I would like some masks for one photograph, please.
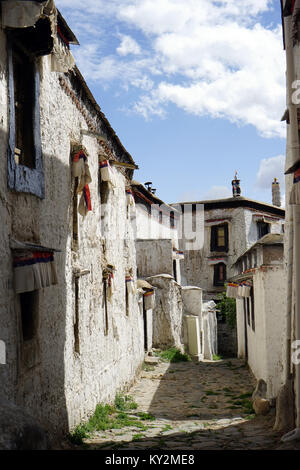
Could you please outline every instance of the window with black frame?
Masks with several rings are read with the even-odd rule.
[[[227,252],[228,250],[228,224],[221,224],[223,225],[212,226],[211,229],[211,251],[222,251]]]
[[[258,239],[259,239],[266,235],[266,234],[270,233],[270,224],[262,221],[259,221],[258,223],[257,221]]]
[[[34,28],[17,28],[7,32],[8,72],[9,116],[8,167],[8,187],[14,191],[30,193],[43,199],[45,195],[41,138],[40,121],[40,104],[39,100],[40,92],[40,66],[39,57],[50,52],[51,46],[48,24],[40,20]]]
[[[219,263],[215,265],[214,266],[214,286],[224,286],[224,285],[226,278],[226,265],[223,263]]]

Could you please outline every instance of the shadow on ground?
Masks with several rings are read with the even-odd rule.
[[[138,409],[134,413],[147,412],[156,419],[144,421],[145,429],[125,428],[98,432],[85,442],[85,448],[103,450],[115,449],[138,450],[156,449],[173,450],[271,450],[280,447],[280,435],[272,430],[275,417],[274,408],[268,416],[257,417],[253,414],[251,396],[256,382],[248,368],[243,362],[237,359],[203,363],[183,362],[170,364],[161,363],[142,372],[137,382],[129,392],[138,405]]]

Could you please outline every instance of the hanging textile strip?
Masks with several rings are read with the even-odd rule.
[[[85,173],[85,167],[84,165],[87,160],[87,156],[82,149],[75,153],[75,154],[72,159],[73,164],[72,165],[72,173],[73,177],[77,177],[81,178]]]
[[[238,296],[238,284],[234,283],[228,283],[227,285],[226,296],[229,298],[237,298]]]
[[[70,50],[68,42],[64,37],[61,32],[59,28],[57,28],[57,32],[54,35],[54,44],[53,51],[51,55],[51,71],[56,72],[67,73],[75,67],[75,60]]]
[[[136,291],[134,283],[134,280],[132,276],[127,276],[125,277],[126,287],[128,294],[134,294]]]
[[[53,252],[24,252],[14,256],[13,260],[14,274],[15,292],[18,293],[27,292],[58,284]]]
[[[243,298],[248,297],[250,297],[251,292],[251,288],[253,284],[249,281],[245,281],[241,283],[240,284],[238,288],[238,296]]]
[[[69,42],[65,36],[63,34],[59,26],[57,26],[57,33],[60,38],[65,44],[69,49]]]
[[[115,186],[114,177],[114,172],[108,160],[104,160],[106,161],[99,162],[100,166],[101,177],[102,181],[105,181],[109,183],[110,185]]]
[[[20,28],[33,27],[36,23],[43,15],[48,2],[45,0],[44,2],[28,1],[22,1],[18,0],[12,1],[8,1],[2,2],[2,25],[5,27],[16,28]]]
[[[290,195],[290,204],[300,204],[300,168],[297,170],[296,170],[294,174],[293,185]]]
[[[78,207],[78,211],[84,218],[88,212],[92,210],[91,197],[88,183],[92,181],[88,164],[87,153],[84,148],[79,148],[79,151],[77,145],[77,150],[73,156],[72,161],[72,173],[73,177],[79,177],[78,193],[82,193]]]
[[[132,190],[128,189],[126,189],[126,196],[127,202],[127,206],[134,206],[135,204],[135,202]]]
[[[155,309],[155,294],[154,290],[151,291],[147,291],[149,292],[144,293],[144,302],[145,310]]]

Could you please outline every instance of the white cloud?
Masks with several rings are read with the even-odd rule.
[[[275,0],[217,0],[111,0],[108,9],[103,1],[86,0],[84,14],[79,0],[57,0],[57,4],[69,8],[71,16],[84,15],[91,31],[93,23],[101,22],[102,35],[115,35],[117,28],[121,43],[115,50],[105,54],[84,48],[76,54],[81,65],[83,61],[86,72],[91,79],[103,81],[103,85],[109,85],[111,80],[119,80],[123,86],[139,88],[143,91],[132,108],[146,118],[156,115],[164,116],[167,103],[172,103],[189,113],[224,118],[241,125],[253,125],[263,137],[285,136],[285,125],[279,121],[285,106],[285,66],[281,27],[266,28],[261,23],[258,15],[275,6]],[[136,39],[137,34],[144,39],[142,49]],[[121,33],[123,26],[130,29],[130,35]]]
[[[132,54],[137,55],[141,53],[141,49],[138,43],[131,37],[127,35],[120,35],[121,41],[120,46],[116,49],[118,54],[122,56],[127,56],[125,55]]]
[[[266,189],[271,191],[271,186],[274,178],[277,178],[281,185],[281,193],[284,188],[284,175],[285,155],[279,155],[277,156],[268,158],[261,160],[260,166],[257,175],[255,186],[260,189]]]

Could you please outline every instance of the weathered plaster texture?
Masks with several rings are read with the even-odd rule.
[[[156,288],[155,294],[156,300],[156,305],[153,311],[153,347],[166,348],[174,346],[182,350],[183,350],[183,314],[181,290],[181,286],[175,282],[173,278],[169,275],[158,275],[147,278],[147,281]]]
[[[257,270],[253,277],[254,289],[255,330],[248,323],[246,318],[246,333],[245,332],[245,326],[244,305],[242,299],[237,299],[237,318],[238,340],[238,357],[245,357],[245,335],[247,333],[248,355],[248,363],[252,371],[257,379],[263,379],[267,384],[267,398],[273,398],[277,396],[284,379],[284,372],[283,367],[284,358],[282,348],[282,338],[286,336],[286,321],[285,317],[286,301],[286,286],[284,282],[284,269],[282,265],[279,265]]]
[[[137,240],[136,245],[138,276],[143,278],[159,274],[168,274],[173,276],[173,260],[172,241],[167,239],[162,239],[160,240]]]
[[[85,119],[59,82],[60,75],[73,87],[66,76],[50,71],[50,60],[47,56],[38,60],[41,78],[40,102],[42,146],[45,182],[45,199],[41,200],[34,195],[12,192],[7,189],[7,165],[6,160],[8,121],[7,59],[5,45],[5,35],[0,30],[0,152],[1,156],[0,164],[0,339],[5,340],[7,351],[7,366],[0,365],[1,394],[23,407],[48,427],[63,432],[73,427],[92,413],[97,403],[112,400],[117,391],[128,386],[134,379],[143,359],[143,321],[135,294],[130,294],[128,316],[125,304],[125,274],[130,267],[136,278],[135,247],[131,234],[132,228],[127,216],[125,192],[126,179],[124,174],[116,170],[115,187],[107,190],[108,207],[104,212],[101,205],[98,156],[99,146],[95,138],[80,134],[80,129],[88,129]],[[55,257],[59,282],[57,286],[53,286],[38,291],[38,325],[36,337],[32,345],[22,344],[19,297],[13,292],[12,254],[9,247],[9,237],[39,243],[62,250]],[[77,251],[72,250],[73,190],[70,162],[70,151],[71,141],[81,142],[87,149],[92,180],[90,187],[93,208],[84,219],[79,214],[79,246]],[[102,269],[107,262],[115,266],[115,291],[112,298],[108,303],[108,332],[105,336],[102,273]],[[73,270],[77,266],[90,272],[79,278],[79,337],[80,353],[74,351],[74,325],[75,298]],[[79,97],[91,118],[97,124],[100,133],[106,134],[106,125],[97,116],[95,111]],[[31,351],[32,367],[25,366],[22,358],[29,347]],[[111,136],[107,133],[109,144]]]

